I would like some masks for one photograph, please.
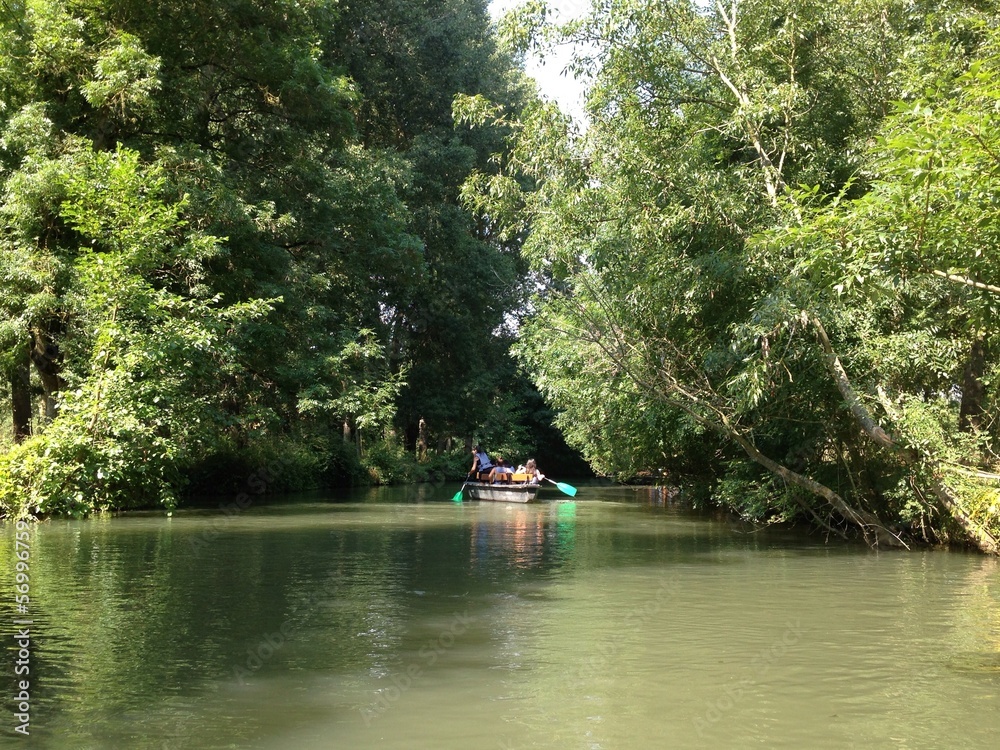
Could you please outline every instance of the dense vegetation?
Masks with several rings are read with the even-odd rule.
[[[755,522],[805,520],[828,532],[890,545],[960,540],[1000,552],[996,312],[1000,286],[993,257],[1000,228],[1000,12],[990,0],[732,0],[594,0],[584,19],[555,26],[543,0],[530,0],[494,29],[483,0],[305,0],[29,2],[0,3],[0,307],[0,359],[14,431],[0,461],[0,510],[8,515],[175,503],[185,489],[230,489],[266,465],[270,483],[294,488],[361,477],[383,481],[462,471],[466,440],[481,437],[502,451],[535,449],[555,408],[566,439],[602,474],[708,486],[711,500]],[[589,75],[588,124],[583,131],[535,94],[518,69],[521,55],[569,41],[579,45],[575,70]]]
[[[351,0],[170,0],[166,2],[29,0],[0,3],[0,304],[4,410],[13,417],[13,439],[0,459],[0,513],[76,513],[177,501],[183,491],[229,491],[267,465],[272,487],[303,487],[355,479],[385,481],[459,471],[468,463],[465,440],[482,437],[496,449],[528,451],[551,424],[550,411],[507,353],[513,339],[512,312],[522,308],[526,293],[517,241],[502,241],[459,200],[459,188],[473,169],[490,170],[489,156],[503,146],[503,128],[456,128],[451,109],[455,94],[482,94],[518,112],[532,91],[508,54],[498,50],[484,0]],[[430,460],[414,464],[420,418],[426,422]]]
[[[645,472],[676,482],[695,475],[710,482],[713,500],[756,522],[803,518],[833,534],[860,534],[884,546],[960,539],[997,553],[1000,530],[997,379],[1000,350],[995,334],[1000,282],[994,257],[1000,225],[1000,18],[993,3],[952,0],[758,0],[705,3],[688,0],[594,0],[588,18],[553,27],[544,2],[531,1],[505,23],[505,36],[525,49],[569,41],[578,44],[577,69],[589,74],[588,127],[583,134],[552,107],[532,103],[520,113],[484,97],[462,97],[456,111],[469,123],[511,128],[501,172],[473,174],[466,187],[467,199],[513,238],[530,227],[524,254],[549,282],[533,303],[536,313],[523,329],[517,353],[556,408],[567,437],[600,472],[626,477]]]

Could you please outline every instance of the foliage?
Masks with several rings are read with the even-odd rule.
[[[807,281],[810,296],[800,304],[840,310],[846,336],[842,349],[859,373],[858,380],[896,439],[920,457],[919,466],[908,466],[910,486],[929,483],[955,496],[951,514],[966,522],[965,532],[986,531],[987,541],[976,540],[985,549],[1000,536],[1000,518],[982,512],[992,491],[996,433],[995,398],[989,373],[995,370],[995,352],[990,351],[1000,292],[986,255],[995,242],[997,181],[995,130],[989,121],[996,109],[997,36],[972,19],[965,19],[964,28],[981,39],[975,58],[957,70],[953,58],[943,61],[941,38],[921,49],[915,67],[924,87],[917,95],[896,104],[872,150],[866,178],[871,187],[865,194],[851,200],[836,199],[811,211],[802,223],[774,233],[768,240],[795,251],[795,275]],[[957,465],[985,468],[987,473],[952,470]],[[926,516],[936,512],[918,491]],[[914,515],[911,502],[904,514],[909,521]]]
[[[513,237],[529,230],[523,249],[544,283],[515,352],[557,409],[567,436],[603,473],[661,475],[665,468],[716,476],[716,500],[755,520],[801,517],[841,534],[850,525],[879,543],[900,544],[900,531],[938,528],[943,539],[953,518],[966,538],[990,550],[989,524],[970,520],[947,483],[948,462],[990,468],[996,405],[988,384],[997,364],[989,339],[995,301],[988,250],[994,243],[994,113],[991,11],[963,3],[901,3],[883,0],[829,4],[799,0],[723,4],[597,0],[588,19],[559,28],[539,24],[545,9],[535,3],[507,35],[522,44],[534,34],[589,44],[576,65],[593,75],[588,97],[589,130],[581,135],[551,106],[526,107],[519,115],[480,96],[461,99],[455,111],[468,122],[509,129],[502,172],[474,174],[467,184],[466,199]]]
[[[509,366],[507,315],[523,299],[517,243],[501,242],[458,201],[459,188],[472,168],[487,169],[500,132],[454,127],[450,105],[455,93],[484,93],[517,107],[525,89],[510,57],[495,49],[485,4],[477,0],[436,0],[430,3],[232,2],[103,0],[83,5],[53,0],[33,0],[0,8],[0,309],[0,363],[13,407],[27,397],[34,406],[33,436],[0,457],[0,513],[76,513],[159,503],[172,508],[186,490],[219,491],[254,473],[256,464],[287,458],[287,471],[267,486],[278,489],[366,479],[372,466],[378,480],[422,477],[399,457],[410,450],[420,415],[446,436],[469,436],[504,385],[496,376]],[[403,437],[400,445],[379,439],[393,429]]]
[[[3,507],[9,512],[81,512],[87,508],[127,507],[152,496],[171,508],[184,484],[180,468],[201,452],[211,450],[228,421],[212,389],[210,374],[233,366],[235,355],[226,340],[226,333],[269,312],[271,302],[261,300],[224,306],[219,297],[203,298],[169,290],[160,280],[172,276],[189,281],[199,275],[203,259],[215,253],[217,239],[186,228],[184,200],[171,200],[161,164],[144,167],[134,151],[95,152],[85,144],[69,144],[65,155],[44,165],[42,174],[21,173],[22,183],[12,184],[12,197],[6,205],[9,218],[7,242],[22,249],[30,246],[31,217],[17,209],[42,198],[25,186],[42,186],[48,196],[59,196],[53,220],[62,223],[67,240],[42,261],[63,268],[58,312],[64,322],[66,352],[74,365],[64,370],[59,416],[49,428],[4,456]],[[33,315],[30,298],[21,315]]]

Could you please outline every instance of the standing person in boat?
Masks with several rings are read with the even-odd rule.
[[[468,476],[473,480],[480,480],[482,474],[491,472],[494,467],[493,463],[486,451],[478,444],[472,449],[473,463]]]
[[[540,484],[541,481],[545,479],[545,475],[540,472],[537,468],[536,462],[534,458],[529,458],[525,466],[525,472],[528,476],[528,484]]]
[[[496,465],[490,472],[489,477],[489,482],[492,484],[498,481],[510,483],[513,473],[513,471],[511,467],[507,465],[502,457],[498,457]]]

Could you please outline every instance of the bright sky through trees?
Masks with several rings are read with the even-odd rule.
[[[584,121],[583,100],[586,82],[565,71],[572,57],[572,46],[562,45],[548,53],[544,61],[535,56],[530,56],[526,61],[526,72],[537,81],[541,92],[545,97],[557,101],[562,110],[579,122]],[[549,6],[557,22],[563,22],[583,16],[590,6],[589,0],[550,0]],[[493,0],[490,5],[490,11],[494,19],[500,18],[504,13],[521,4],[525,0]]]

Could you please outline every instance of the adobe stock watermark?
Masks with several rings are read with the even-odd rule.
[[[699,737],[705,738],[706,730],[718,722],[741,702],[749,690],[766,677],[772,666],[801,640],[801,627],[800,620],[787,623],[782,636],[768,647],[758,652],[751,660],[744,675],[733,685],[727,685],[719,698],[709,702],[707,707],[701,715],[693,717],[692,721]]]
[[[188,541],[192,555],[197,556],[217,540],[231,521],[254,504],[254,496],[263,495],[272,484],[283,474],[287,464],[287,458],[278,458],[259,468],[246,478],[246,491],[239,492],[234,499],[227,503],[219,503],[218,507],[224,515],[214,518],[209,526]]]
[[[265,666],[283,646],[297,634],[306,615],[321,603],[335,597],[341,586],[344,576],[339,573],[331,575],[323,584],[311,590],[302,605],[293,608],[288,616],[276,630],[262,634],[256,641],[246,648],[246,660],[233,666],[233,676],[240,685],[246,685],[248,679]]]
[[[31,543],[28,522],[19,518],[16,523],[15,546],[16,561],[15,566],[15,597],[17,617],[12,621],[15,628],[12,651],[16,654],[14,687],[18,691],[14,697],[14,731],[25,736],[30,735],[31,710],[31,629],[33,622],[29,608],[30,604],[30,561]]]
[[[622,633],[644,629],[653,619],[660,615],[666,606],[670,595],[677,589],[679,577],[675,571],[666,581],[661,582],[653,596],[627,613],[616,630],[617,635],[598,644],[594,649],[594,653],[587,661],[579,676],[584,678],[605,672],[612,659],[618,656],[623,646]]]
[[[378,699],[366,706],[359,709],[367,728],[375,719],[383,715],[405,695],[424,674],[426,669],[432,666],[448,651],[453,648],[458,638],[467,631],[469,627],[477,619],[466,611],[453,615],[451,624],[439,633],[436,638],[427,642],[418,652],[418,659],[409,663],[406,668],[390,675],[389,680],[392,684],[381,690]]]

